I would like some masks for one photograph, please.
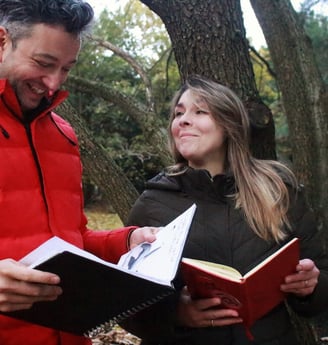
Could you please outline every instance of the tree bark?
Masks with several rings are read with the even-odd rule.
[[[139,195],[132,183],[128,180],[120,169],[110,157],[108,153],[99,145],[94,141],[92,136],[88,130],[85,122],[84,121],[67,102],[66,102],[58,107],[58,113],[62,115],[65,119],[73,125],[79,140],[80,149],[83,167],[85,175],[89,177],[97,186],[102,186],[104,197],[108,204],[114,208],[123,223],[127,220],[128,214],[133,204]]]
[[[328,229],[328,128],[328,92],[327,87],[324,83],[316,64],[311,42],[289,0],[277,0],[273,1],[261,0],[250,0],[253,8],[264,33],[272,59],[277,77],[277,81],[282,94],[282,98],[288,121],[293,155],[293,165],[299,179],[306,187],[309,202],[316,212],[318,216],[319,225],[321,229]],[[324,231],[326,242],[328,244],[328,232]]]
[[[273,1],[261,0],[251,0],[252,6],[263,31],[272,59],[288,122],[293,156],[292,158],[294,169],[300,181],[305,184],[309,202],[317,214],[318,223],[327,244],[328,240],[328,232],[323,230],[328,228],[328,135],[328,95],[327,88],[322,79],[316,64],[311,43],[300,21],[289,0],[277,0]],[[291,313],[293,321],[297,328],[301,344],[312,345],[318,344],[317,336],[314,329],[308,321],[299,317],[295,314]]]
[[[251,147],[254,155],[259,158],[276,158],[275,150],[274,127],[271,110],[261,101],[256,87],[254,75],[249,54],[248,47],[239,0],[213,0],[201,1],[179,0],[140,0],[161,17],[165,25],[171,40],[176,59],[178,64],[182,81],[190,74],[200,74],[212,78],[233,89],[243,100],[249,112],[252,123],[252,140]]]
[[[103,47],[106,49],[110,50],[115,54],[125,60],[138,74],[142,79],[145,86],[147,103],[148,104],[147,108],[151,111],[155,111],[155,101],[153,95],[152,84],[150,79],[143,67],[129,54],[113,44],[98,37],[93,36],[89,34],[88,38],[93,41],[97,42],[99,46]]]

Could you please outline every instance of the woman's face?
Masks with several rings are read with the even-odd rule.
[[[189,89],[182,94],[175,108],[175,117],[171,125],[171,132],[177,149],[180,153],[188,162],[189,166],[199,169],[205,169],[209,171],[212,176],[223,172],[226,153],[225,136],[223,128],[215,121],[206,103],[201,98],[194,94]]]

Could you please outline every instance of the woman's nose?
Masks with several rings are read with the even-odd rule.
[[[180,118],[179,120],[179,124],[182,125],[187,125],[191,124],[191,118],[189,113],[185,112]]]

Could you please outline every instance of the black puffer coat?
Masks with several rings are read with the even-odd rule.
[[[189,169],[182,175],[174,177],[168,177],[163,172],[147,183],[147,187],[132,209],[128,224],[161,226],[167,224],[194,203],[198,204],[197,209],[182,256],[215,262],[233,266],[244,274],[265,257],[279,248],[275,242],[268,243],[256,236],[245,221],[242,212],[236,209],[227,196],[234,191],[234,178],[224,175],[218,175],[212,179],[206,171]],[[275,345],[296,345],[297,341],[284,302],[267,315],[255,323],[251,330],[255,339],[252,343],[247,338],[243,326],[239,325],[211,328],[186,328],[178,327],[175,321],[175,308],[178,297],[178,292],[126,321],[121,325],[144,340],[141,344],[174,345],[244,345],[248,344]],[[297,193],[297,199],[292,198],[293,203],[290,212],[290,218],[293,229],[286,241],[295,236],[301,238],[301,258],[312,258],[321,271],[319,282],[313,295],[305,299],[289,298],[289,302],[293,309],[303,316],[311,316],[328,307],[328,260],[323,255],[320,238],[315,225],[313,214],[307,209],[300,189]],[[178,275],[176,286],[180,288],[183,284]]]

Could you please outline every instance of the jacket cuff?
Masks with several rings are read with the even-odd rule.
[[[139,227],[136,226],[131,226],[126,241],[126,247],[128,252],[131,249],[130,244],[130,239],[133,232],[135,230]]]
[[[304,297],[297,297],[291,294],[288,298],[288,302],[292,309],[296,312],[302,316],[307,317],[312,317],[317,315],[326,310],[328,306],[328,297],[327,293],[328,281],[328,276],[323,272],[321,272],[318,279],[318,283],[314,291],[311,295]]]
[[[98,231],[92,230],[87,231],[84,235],[84,241],[85,247],[84,249],[96,255],[105,260],[116,264],[119,260],[122,255],[126,253],[129,249],[128,250],[129,237],[133,230],[137,228],[136,226],[128,226],[130,227],[125,227],[107,231],[97,230]]]
[[[109,232],[107,240],[109,241],[107,246],[108,250],[110,253],[111,261],[117,263],[122,255],[129,251],[129,245],[130,237],[132,233],[137,227],[135,226],[129,226],[131,227],[126,227],[117,229],[110,231]],[[111,238],[111,236],[115,236],[114,244]]]

